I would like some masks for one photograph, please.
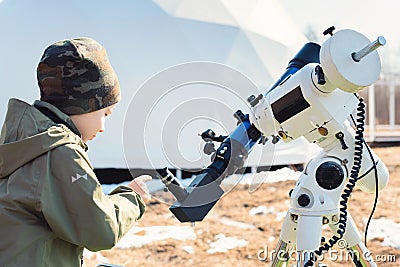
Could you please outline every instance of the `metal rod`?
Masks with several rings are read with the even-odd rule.
[[[386,40],[383,36],[379,36],[377,39],[369,44],[368,45],[357,52],[352,53],[352,57],[354,61],[358,62],[367,55],[369,54],[381,46],[383,46],[386,44]]]
[[[276,247],[275,252],[272,259],[271,260],[271,267],[281,267],[286,266],[290,258],[289,256],[289,252],[290,248],[288,245],[289,244],[285,242],[280,239],[277,244]]]
[[[363,243],[360,242],[360,243],[356,245],[349,248],[348,249],[352,254],[354,264],[357,266],[368,267],[377,267],[376,263],[372,260],[372,255],[368,250]]]

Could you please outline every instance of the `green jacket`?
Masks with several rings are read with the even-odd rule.
[[[46,102],[36,101],[35,105],[47,108],[59,118],[66,122],[69,128],[61,124],[56,124],[35,107],[17,99],[10,99],[0,139],[0,267],[46,266],[53,267],[69,267],[80,266],[84,248],[94,251],[112,248],[116,243],[134,224],[143,214],[145,207],[140,197],[128,187],[119,187],[108,195],[104,194],[86,154],[87,146],[75,132],[79,133],[68,116]]]

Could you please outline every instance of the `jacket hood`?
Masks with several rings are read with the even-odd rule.
[[[69,128],[64,125],[55,123],[33,106],[17,99],[10,99],[7,112],[1,133],[0,140],[0,178],[5,178],[20,167],[39,156],[61,145],[74,143],[80,145],[86,150],[87,146],[78,135],[74,134]],[[42,101],[35,101],[35,106],[45,107],[62,120],[67,122],[69,126],[74,127],[73,129],[77,131],[69,117],[50,104]]]

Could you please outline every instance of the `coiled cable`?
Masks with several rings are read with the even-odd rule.
[[[363,150],[363,146],[364,138],[363,138],[365,122],[365,104],[363,98],[359,97],[359,101],[357,109],[357,122],[355,126],[356,130],[355,138],[354,157],[353,164],[350,175],[349,179],[341,195],[341,198],[339,212],[340,216],[339,217],[338,228],[335,235],[332,236],[325,244],[321,245],[318,249],[313,252],[320,257],[324,251],[327,251],[333,247],[343,236],[345,232],[347,219],[347,206],[348,200],[356,184],[359,174],[361,167]],[[312,266],[316,260],[316,256],[314,254],[313,257],[305,263],[305,266]]]
[[[364,144],[366,147],[372,163],[373,163],[373,167],[375,176],[375,196],[373,206],[367,222],[366,224],[364,236],[364,243],[367,248],[367,239],[368,229],[373,216],[376,209],[379,195],[378,183],[379,183],[377,166],[373,156],[371,150],[367,144],[365,140],[363,140]],[[354,124],[354,119],[351,115],[351,117]],[[360,179],[361,179],[361,177],[357,178]]]

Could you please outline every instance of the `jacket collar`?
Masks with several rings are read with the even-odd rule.
[[[45,115],[55,123],[64,125],[68,128],[74,133],[79,136],[81,136],[81,135],[79,131],[69,116],[58,109],[58,108],[47,102],[36,100],[33,104],[33,106],[43,113]]]

